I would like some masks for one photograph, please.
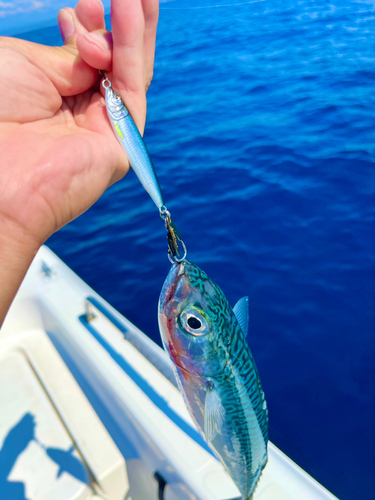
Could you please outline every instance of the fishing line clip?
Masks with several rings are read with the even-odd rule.
[[[181,262],[186,259],[187,254],[187,250],[185,245],[176,227],[171,218],[170,212],[168,210],[165,206],[161,206],[159,210],[161,218],[164,220],[167,235],[168,247],[168,258],[172,264]],[[179,241],[183,249],[184,252],[182,258],[180,256]]]

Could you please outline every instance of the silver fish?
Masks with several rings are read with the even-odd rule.
[[[107,78],[102,82],[106,92],[105,98],[106,102],[107,113],[115,135],[127,154],[130,163],[141,183],[160,211],[164,205],[164,200],[155,170],[145,144],[133,120],[119,95],[112,90],[110,81]]]
[[[251,499],[262,472],[267,462],[268,426],[268,411],[259,375],[245,337],[248,325],[248,297],[240,300],[232,310],[220,288],[200,269],[195,264],[185,261],[173,264],[162,289],[159,301],[159,326],[164,347],[172,360],[176,378],[190,414],[202,435],[229,473],[244,499]]]

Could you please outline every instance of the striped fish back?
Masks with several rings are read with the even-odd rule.
[[[251,352],[247,343],[245,335],[226,298],[222,291],[203,271],[193,264],[186,262],[185,266],[191,287],[199,291],[205,312],[209,315],[210,322],[214,333],[207,348],[206,359],[211,372],[209,376],[215,379],[221,402],[225,410],[225,421],[219,434],[211,444],[227,468],[232,478],[240,490],[245,499],[251,497],[267,460],[268,426],[268,411],[259,375]]]

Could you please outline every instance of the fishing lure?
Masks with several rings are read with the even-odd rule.
[[[159,301],[159,326],[164,347],[172,362],[178,384],[188,410],[201,434],[220,460],[241,492],[244,500],[252,499],[254,491],[267,461],[268,429],[268,411],[259,375],[245,337],[248,329],[248,302],[247,297],[240,300],[232,310],[220,288],[197,265],[185,260],[172,266],[162,289]]]
[[[159,182],[147,148],[139,131],[121,98],[112,88],[112,84],[104,72],[105,79],[101,82],[105,90],[105,97],[107,113],[110,122],[114,133],[119,142],[127,154],[130,164],[141,183],[152,199],[159,210],[160,215],[164,221],[167,234],[168,244],[168,255],[171,262],[180,261],[186,258],[187,252],[185,245],[176,227],[172,221],[170,213],[165,205]],[[183,255],[181,258],[179,244],[180,243],[183,249]]]

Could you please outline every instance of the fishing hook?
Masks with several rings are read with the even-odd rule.
[[[160,216],[164,221],[167,234],[168,248],[168,258],[172,264],[181,262],[186,259],[187,254],[187,250],[185,245],[176,227],[171,218],[171,214],[165,206],[161,206],[160,209]],[[183,255],[181,258],[180,256],[179,241],[183,248]]]

